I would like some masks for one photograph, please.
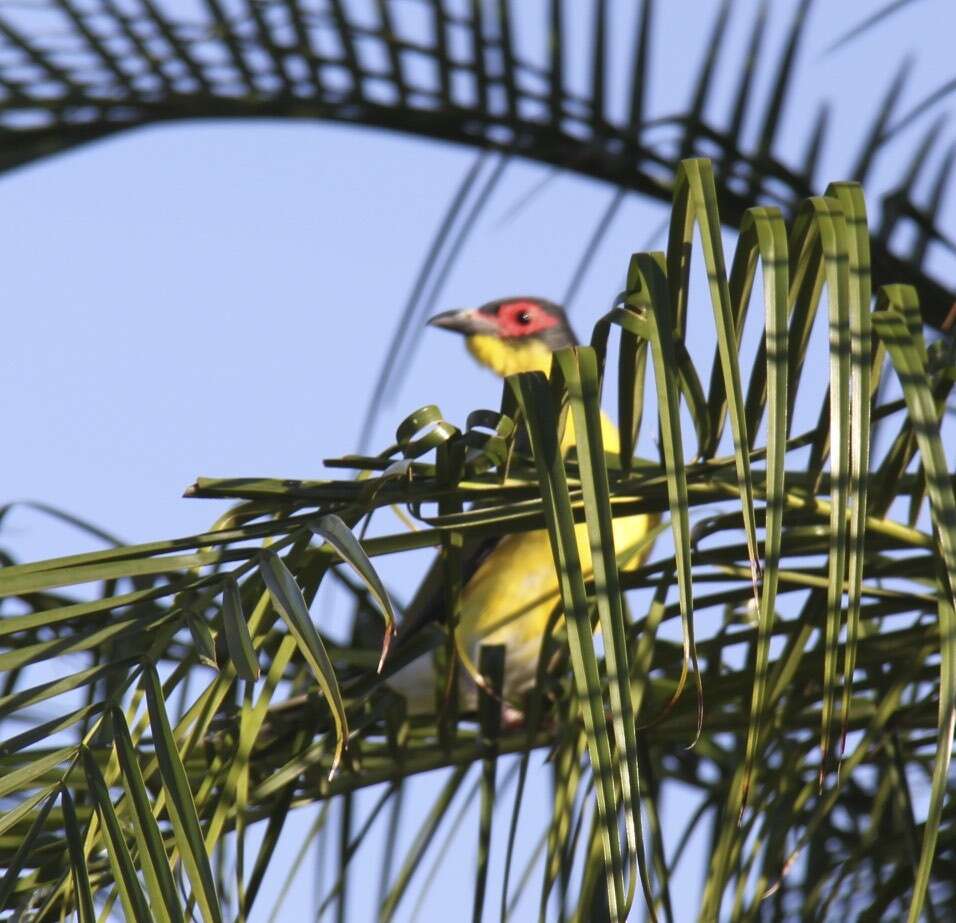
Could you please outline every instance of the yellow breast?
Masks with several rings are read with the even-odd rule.
[[[457,637],[460,654],[469,672],[475,675],[480,644],[503,644],[506,648],[505,697],[512,701],[533,683],[541,641],[550,615],[560,601],[559,584],[547,532],[540,530],[504,537],[463,588]],[[642,547],[647,534],[657,523],[657,516],[637,515],[614,520],[613,530],[616,555],[622,567],[632,568],[639,565],[651,549]],[[586,523],[575,526],[577,547],[586,578],[591,576],[593,565]],[[615,452],[619,446],[616,427],[604,416],[602,426],[606,451]],[[573,430],[569,422],[565,443],[573,445]]]

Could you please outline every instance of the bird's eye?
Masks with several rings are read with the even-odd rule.
[[[515,316],[519,324],[526,325],[531,322],[531,317],[530,313],[526,310],[522,310]]]

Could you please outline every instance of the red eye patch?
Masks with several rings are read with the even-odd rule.
[[[558,319],[544,310],[540,305],[532,301],[526,301],[519,300],[502,304],[497,313],[497,321],[501,337],[517,337],[533,335],[554,326],[558,323]]]

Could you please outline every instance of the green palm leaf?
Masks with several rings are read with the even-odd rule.
[[[917,294],[908,286],[884,287],[873,312],[865,205],[858,185],[839,182],[798,209],[788,231],[782,211],[760,205],[740,215],[741,235],[728,273],[718,241],[723,191],[710,166],[691,158],[677,179],[669,255],[638,253],[631,260],[625,289],[585,346],[557,354],[551,377],[532,372],[507,381],[498,411],[478,410],[457,426],[431,404],[404,417],[391,445],[375,456],[346,455],[331,464],[362,474],[321,480],[199,479],[190,494],[231,499],[238,505],[204,534],[9,566],[0,571],[0,594],[14,606],[1,624],[0,881],[4,909],[39,919],[117,911],[132,919],[184,920],[195,902],[205,920],[221,919],[232,905],[245,920],[283,857],[286,815],[320,805],[319,833],[333,798],[345,805],[333,887],[322,896],[342,916],[351,912],[359,865],[379,832],[391,853],[382,876],[381,919],[396,919],[424,862],[436,868],[470,813],[465,792],[475,792],[478,852],[472,916],[497,904],[514,920],[526,912],[527,881],[540,880],[539,918],[624,919],[635,897],[665,920],[679,914],[676,887],[695,829],[710,822],[701,919],[783,917],[795,903],[824,920],[842,911],[842,892],[865,918],[948,919],[955,907],[951,752],[956,702],[953,641],[956,507],[940,422],[956,377],[952,341],[923,342]],[[501,721],[493,651],[479,663],[487,677],[477,714],[467,704],[410,717],[388,678],[415,658],[454,652],[454,607],[465,578],[465,548],[532,529],[547,529],[560,595],[522,727]],[[402,639],[381,665],[397,613],[413,621],[431,592],[394,606],[380,575],[380,557],[409,561],[430,548],[438,556],[425,585],[442,596],[451,618]],[[717,357],[708,388],[682,333],[693,310],[687,268],[695,245],[710,277]],[[640,513],[663,514],[655,553],[637,570],[620,569],[613,520]],[[739,356],[757,269],[763,279],[763,337],[748,379]],[[602,388],[615,360],[621,452],[607,452],[601,426]],[[349,606],[346,633],[331,632],[319,588],[328,575]],[[533,756],[547,754],[555,785],[543,820],[522,806],[543,776]],[[810,376],[808,352],[818,314],[828,328],[826,385]],[[634,455],[643,417],[659,421],[659,457]],[[683,828],[674,831],[669,804],[675,790],[698,799]],[[430,773],[437,787],[426,805],[404,799],[411,779]],[[796,392],[817,403],[814,427],[796,432]],[[516,773],[519,787],[506,824],[494,813]],[[559,448],[565,416],[573,422],[578,446],[567,458]],[[398,810],[418,831],[407,849],[399,848]],[[588,535],[594,575],[584,571],[575,531]],[[899,428],[883,450],[874,433],[896,417]],[[700,455],[688,459],[683,435],[696,428]],[[508,885],[494,876],[500,839]],[[824,790],[819,781],[835,759],[840,773]],[[180,866],[190,887],[186,898],[173,885]],[[726,420],[734,450],[718,455]],[[697,700],[681,695],[692,672]],[[838,713],[844,740],[831,746]],[[264,832],[253,859],[251,830]],[[926,780],[925,806],[912,788]]]

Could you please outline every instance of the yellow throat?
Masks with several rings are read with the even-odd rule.
[[[502,377],[523,372],[535,371],[550,372],[552,357],[551,349],[537,338],[531,337],[519,342],[507,341],[492,335],[477,334],[466,338],[466,347],[477,361]]]

